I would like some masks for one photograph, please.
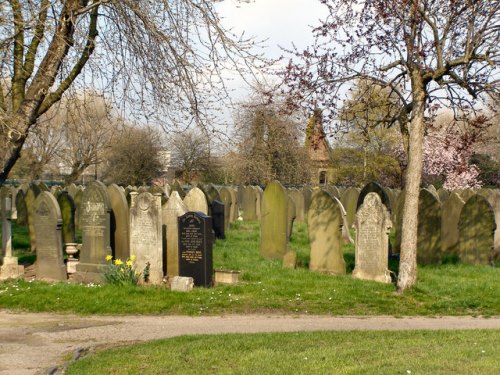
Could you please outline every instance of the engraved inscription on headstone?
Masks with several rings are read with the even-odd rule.
[[[178,218],[179,236],[179,275],[184,276],[193,277],[195,286],[201,286],[208,287],[212,286],[213,268],[212,245],[212,235],[211,218],[199,212],[189,212]]]

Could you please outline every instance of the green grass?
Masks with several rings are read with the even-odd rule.
[[[113,349],[98,353],[78,361],[69,367],[67,374],[219,374],[418,374],[498,374],[499,369],[498,358],[500,351],[500,330],[476,330],[472,331],[366,331],[259,334],[235,334],[200,336],[186,336]]]
[[[214,269],[241,270],[240,285],[220,286],[208,289],[197,288],[191,293],[172,292],[164,287],[118,287],[110,285],[97,286],[60,283],[28,282],[24,281],[0,283],[0,308],[31,311],[73,312],[83,314],[172,314],[209,315],[233,313],[267,313],[349,315],[409,315],[500,315],[500,269],[491,267],[456,264],[418,267],[418,285],[401,295],[396,293],[394,285],[353,279],[350,275],[334,276],[312,272],[307,269],[309,261],[309,251],[306,225],[300,224],[295,226],[290,248],[296,251],[300,267],[296,269],[283,269],[281,262],[264,259],[259,255],[259,223],[249,222],[237,222],[229,232],[226,240],[218,240],[214,247]],[[354,247],[347,244],[344,255],[348,270],[352,270],[354,265]],[[397,263],[391,263],[391,268],[397,271]]]

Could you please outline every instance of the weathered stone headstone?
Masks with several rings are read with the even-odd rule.
[[[441,257],[454,256],[458,256],[458,246],[459,237],[458,224],[461,211],[465,203],[457,193],[452,193],[442,205],[441,222]]]
[[[500,190],[496,189],[490,189],[485,195],[485,196],[492,207],[494,212],[496,227],[494,237],[494,247],[493,254],[494,260],[500,260]]]
[[[6,187],[2,187],[0,190],[0,206],[2,225],[2,251],[0,255],[0,263],[2,264],[0,268],[0,280],[10,279],[12,278],[16,279],[24,276],[24,267],[19,265],[18,264],[18,258],[13,256],[12,251],[12,232],[11,227],[12,207],[13,197],[10,190]]]
[[[80,220],[82,235],[82,247],[80,253],[80,262],[76,267],[75,280],[83,282],[102,282],[103,278],[102,274],[107,265],[106,256],[112,256],[112,251],[110,245],[110,213],[111,207],[105,185],[98,181],[92,181],[86,188],[82,194],[80,209]]]
[[[37,243],[36,278],[42,280],[50,280],[61,281],[67,279],[67,271],[64,263],[61,232],[62,224],[61,212],[58,203],[52,194],[46,191],[40,193],[35,201],[33,212],[33,219],[34,229],[36,233]]]
[[[74,196],[72,196],[75,204],[76,209],[75,214],[75,227],[77,230],[81,230],[80,219],[81,221],[80,207],[81,209],[81,203],[83,195],[83,189],[77,189],[77,190]]]
[[[356,213],[358,197],[359,197],[360,190],[356,188],[352,187],[345,190],[342,195],[340,199],[346,211],[346,219],[348,228],[351,228],[353,224]]]
[[[50,191],[49,187],[43,182],[41,181],[36,184],[40,190],[40,192],[44,191],[48,192]]]
[[[331,196],[338,198],[340,198],[341,195],[339,190],[336,186],[327,184],[329,185],[324,186],[323,189],[324,190],[328,192]]]
[[[468,199],[474,195],[475,195],[475,192],[473,190],[469,189],[459,189],[459,190],[454,191],[458,193],[464,202],[467,202]]]
[[[224,227],[225,231],[229,229],[230,222],[233,222],[233,217],[232,219],[231,215],[234,209],[232,200],[232,196],[229,189],[226,187],[222,187],[219,192],[221,199],[222,202],[224,206]]]
[[[422,264],[434,264],[439,262],[441,258],[440,252],[441,248],[441,204],[436,194],[425,189],[421,189],[419,197],[418,227],[417,232],[417,261]]]
[[[163,223],[166,227],[166,272],[169,277],[179,276],[179,269],[178,230],[178,218],[187,212],[187,208],[183,202],[177,191],[172,191],[171,195],[167,203],[162,207],[162,218]]]
[[[130,219],[130,249],[131,255],[135,255],[135,263],[138,271],[141,271],[149,267],[149,277],[146,281],[152,284],[161,284],[163,277],[163,266],[162,235],[161,194],[152,195],[150,192],[137,193],[132,191],[131,196]]]
[[[115,259],[122,259],[120,260],[128,259],[130,255],[130,230],[129,207],[125,195],[119,186],[115,184],[112,184],[107,187],[107,191],[109,198],[111,207],[110,226],[111,228],[110,243]]]
[[[284,256],[283,258],[282,267],[288,269],[295,269],[297,264],[297,253],[294,251],[287,251]]]
[[[16,221],[17,225],[22,226],[26,226],[28,222],[28,213],[26,204],[25,199],[25,194],[23,190],[19,189],[15,197],[15,202],[17,213],[17,219]]]
[[[237,190],[233,188],[229,188],[229,192],[231,193],[232,203],[230,216],[231,218],[231,222],[236,221],[238,220],[239,214],[239,204]]]
[[[257,214],[257,197],[255,191],[252,186],[239,187],[242,191],[242,195],[241,208],[243,212],[243,220],[248,221],[254,221],[258,219]]]
[[[212,237],[211,218],[199,212],[189,212],[178,218],[179,238],[179,272],[180,276],[193,277],[195,286],[211,287],[213,283],[213,272]]]
[[[75,232],[75,212],[76,208],[73,200],[67,191],[62,191],[57,198],[57,201],[60,209],[62,222],[62,239],[63,245],[67,243],[75,243],[76,239]]]
[[[494,259],[494,233],[497,227],[493,208],[486,198],[478,194],[469,198],[465,203],[460,214],[459,221],[459,252],[460,260],[464,263],[482,265],[491,264]]]
[[[219,192],[213,184],[209,184],[205,189],[202,189],[206,195],[208,203],[210,204],[215,200],[221,201],[221,198]]]
[[[302,191],[304,198],[304,218],[306,222],[307,220],[307,214],[311,203],[313,191],[311,187],[309,186],[305,186],[302,190]]]
[[[285,254],[287,250],[288,238],[288,197],[282,185],[277,181],[273,181],[267,185],[263,194],[262,203],[261,230],[261,235],[260,254],[266,258],[282,258]]]
[[[31,250],[33,253],[36,249],[36,235],[34,227],[33,216],[34,203],[37,197],[41,191],[39,187],[35,184],[31,183],[27,192],[25,196],[25,200],[27,209],[27,223],[31,246]]]
[[[67,188],[67,190],[70,196],[74,199],[76,194],[79,190],[77,186],[73,183],[71,183]]]
[[[290,240],[292,236],[293,230],[293,225],[295,221],[296,217],[296,207],[293,200],[288,196],[287,197],[287,232],[288,240]]]
[[[189,292],[193,290],[194,284],[194,279],[191,277],[174,276],[171,281],[170,285],[170,289],[173,291],[182,292]]]
[[[439,197],[441,203],[443,204],[446,202],[450,195],[450,193],[446,190],[442,188],[441,188],[437,190],[437,194]]]
[[[155,186],[150,187],[147,191],[153,195],[159,195],[161,198],[162,205],[165,204],[168,199],[168,198],[164,191],[163,187],[155,185]]]
[[[305,222],[305,215],[306,213],[304,209],[304,197],[303,192],[297,189],[289,189],[288,192],[289,197],[293,200],[296,210],[296,219],[295,219],[297,223],[301,223]]]
[[[312,271],[317,271],[335,274],[346,274],[346,268],[342,248],[343,244],[342,233],[343,221],[341,209],[332,196],[328,193],[318,189],[313,195],[310,207],[308,213],[308,227],[311,251],[309,269]]]
[[[197,187],[193,187],[186,195],[184,199],[184,203],[189,211],[195,211],[205,213],[203,214],[208,215],[208,204],[207,199],[205,193],[201,189]]]
[[[392,224],[388,210],[382,203],[378,194],[374,193],[370,193],[365,196],[364,202],[357,211],[354,223],[356,229],[355,252],[355,267],[353,271],[353,277],[360,279],[371,280],[387,283],[392,282],[388,268],[388,251],[389,243],[388,236]]]
[[[210,205],[210,209],[212,221],[212,227],[214,232],[215,238],[220,239],[225,239],[225,228],[224,219],[225,210],[224,205],[221,201],[213,200]]]
[[[253,188],[255,196],[255,207],[257,220],[260,220],[262,215],[261,210],[261,204],[263,191],[261,187],[259,186],[255,186],[251,187]]]
[[[386,191],[382,186],[375,182],[371,182],[366,185],[362,189],[359,194],[357,204],[357,208],[359,208],[363,202],[365,197],[368,193],[373,192],[377,193],[380,197],[382,202],[387,208],[391,212],[392,210],[390,198]]]

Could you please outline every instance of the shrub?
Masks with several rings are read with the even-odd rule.
[[[136,271],[133,263],[135,259],[135,256],[132,256],[124,262],[120,259],[113,260],[112,256],[107,255],[106,259],[108,263],[103,275],[106,283],[116,285],[136,285],[138,284],[141,273]]]

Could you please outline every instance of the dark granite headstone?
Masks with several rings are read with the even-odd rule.
[[[188,212],[178,218],[179,242],[179,276],[193,277],[195,286],[201,286],[208,287],[212,286],[213,270],[212,243],[212,218],[199,212]]]
[[[224,205],[221,201],[217,200],[213,200],[210,205],[211,209],[212,217],[212,224],[215,235],[215,238],[221,239],[225,239],[224,214],[225,209]]]

